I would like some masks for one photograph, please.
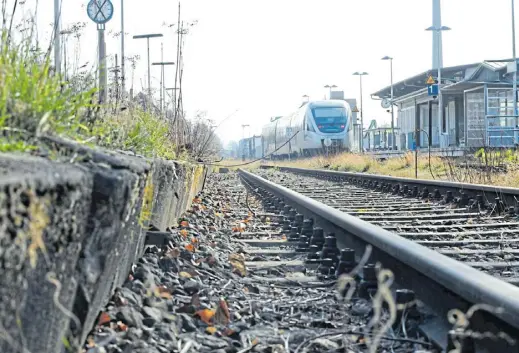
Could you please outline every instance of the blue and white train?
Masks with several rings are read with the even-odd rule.
[[[330,150],[350,150],[353,137],[352,120],[352,114],[350,106],[345,100],[325,100],[323,101],[311,101],[304,104],[296,111],[289,115],[275,118],[262,128],[263,146],[263,156],[270,155],[274,158],[284,158],[290,155],[295,157],[302,156],[310,156],[318,154],[325,150],[326,142],[331,142]]]

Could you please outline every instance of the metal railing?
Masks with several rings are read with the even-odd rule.
[[[486,116],[486,142],[489,147],[513,147],[517,145],[519,141],[519,128],[517,123],[518,119],[518,115],[502,115],[500,116]]]

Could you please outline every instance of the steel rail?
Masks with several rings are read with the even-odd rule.
[[[443,191],[464,192],[469,196],[473,196],[480,194],[490,200],[490,196],[500,197],[505,204],[510,206],[518,204],[519,196],[519,188],[515,188],[500,186],[495,186],[445,181],[418,179],[371,174],[362,173],[333,171],[318,169],[295,168],[291,167],[274,167],[281,171],[288,172],[311,176],[327,177],[338,180],[349,179],[363,180],[383,182],[393,185],[401,184],[402,185],[428,187],[430,192],[436,189]],[[271,166],[262,166],[263,169],[274,168]]]
[[[352,235],[377,248],[391,257],[408,266],[425,276],[428,280],[436,283],[472,304],[486,304],[494,308],[503,308],[498,312],[493,312],[489,315],[509,325],[506,329],[512,329],[516,335],[519,331],[519,288],[479,271],[464,264],[414,242],[403,238],[380,227],[367,222],[279,185],[239,168],[240,175],[249,182],[283,198],[287,203],[291,204],[296,208],[301,207],[330,222]],[[410,285],[417,285],[418,281]]]

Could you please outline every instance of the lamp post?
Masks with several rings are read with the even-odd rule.
[[[332,91],[333,88],[337,88],[337,86],[335,85],[325,85],[324,88],[328,88],[329,90],[329,99],[331,99],[331,95]]]
[[[148,92],[150,103],[151,105],[151,97],[152,99],[151,90],[151,75],[150,70],[151,72],[150,63],[150,51],[149,44],[150,38],[154,38],[163,37],[163,34],[144,34],[140,35],[137,35],[133,36],[133,39],[146,39],[147,41],[147,53],[148,73]]]
[[[363,151],[363,125],[363,105],[362,84],[362,76],[367,75],[369,74],[366,72],[356,72],[352,74],[355,75],[359,76],[360,84],[360,123],[359,148],[359,152],[362,153]]]
[[[390,97],[391,103],[391,124],[392,144],[392,149],[396,151],[396,145],[394,129],[394,105],[393,98],[394,100],[393,83],[393,58],[388,56],[386,56],[381,59],[383,60],[389,60],[390,62],[390,70],[391,90],[391,99]]]
[[[443,99],[441,89],[441,82],[442,78],[441,74],[442,63],[440,55],[441,55],[441,50],[437,50],[438,54],[438,68],[437,72],[438,82],[438,120],[439,126],[442,126],[443,116]],[[432,26],[425,29],[428,31],[434,31],[438,38],[438,43],[440,43],[439,37],[441,32],[450,30],[452,29],[446,26],[436,27]],[[429,146],[431,143],[431,137],[429,137]]]
[[[162,61],[160,62],[155,62],[151,64],[155,66],[158,65],[162,66],[161,67],[161,97],[160,108],[161,112],[163,111],[165,100],[165,83],[164,66],[168,65],[172,65],[176,64],[173,62],[166,62]]]
[[[122,93],[121,95],[124,100],[125,94],[125,42],[124,21],[124,0],[121,0],[120,4],[121,8],[121,89]]]
[[[61,30],[61,8],[59,0],[54,0],[54,60],[55,72],[58,76],[61,72],[61,44],[60,42],[61,38],[60,34]]]
[[[514,68],[513,75],[513,94],[514,114],[512,114],[516,116],[518,115],[517,88],[517,64],[516,51],[515,28],[515,1],[511,0],[512,23],[512,35],[513,47],[512,45],[513,53]]]
[[[70,30],[64,30],[60,32],[60,35],[64,37],[63,40],[63,55],[62,55],[64,67],[63,70],[63,76],[66,82],[67,80],[67,69],[68,71],[67,64],[67,52],[68,36],[74,33]]]

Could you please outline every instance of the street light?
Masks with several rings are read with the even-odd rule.
[[[61,44],[60,42],[61,38],[59,34],[61,30],[61,5],[59,0],[54,0],[54,59],[55,73],[57,77],[61,72]]]
[[[359,76],[360,82],[360,125],[359,146],[359,152],[362,153],[363,151],[363,105],[362,84],[362,76],[367,75],[369,74],[366,72],[356,72],[352,74],[355,75]]]
[[[68,36],[74,33],[70,30],[62,30],[64,31],[60,31],[60,35],[64,37],[63,42],[63,55],[62,55],[64,67],[63,71],[63,75],[66,82],[67,80],[67,50]]]
[[[331,99],[331,95],[332,91],[333,88],[337,88],[337,86],[335,85],[325,85],[324,88],[329,88],[329,99]]]
[[[172,62],[166,62],[162,61],[160,62],[155,62],[151,64],[155,66],[158,65],[162,66],[161,67],[161,98],[160,107],[162,113],[164,105],[165,99],[165,83],[164,66],[169,65],[173,65],[176,63]]]
[[[392,149],[394,150],[396,149],[396,145],[394,129],[394,105],[393,101],[394,97],[393,86],[393,58],[388,56],[386,56],[381,59],[383,60],[389,60],[390,62],[390,70],[391,90],[391,99],[390,97],[391,103],[391,124],[392,144]]]
[[[513,94],[514,114],[512,114],[518,116],[518,112],[517,110],[518,106],[517,97],[517,61],[516,54],[515,31],[515,1],[511,0],[512,23],[512,30],[513,52],[514,69],[513,76]]]
[[[124,99],[125,95],[125,46],[124,17],[124,0],[121,0],[120,3],[121,9],[120,7],[121,15],[121,68],[121,80],[122,96]]]
[[[441,70],[442,67],[441,62],[441,50],[438,49],[438,71],[437,75],[438,79],[438,120],[439,126],[442,126],[443,116],[443,100],[441,90],[441,79],[442,81]],[[452,29],[446,26],[436,27],[432,26],[425,29],[428,31],[434,31],[438,37],[442,31],[447,31]],[[431,143],[431,139],[429,137],[429,144]],[[437,43],[440,43],[439,37]]]
[[[148,91],[150,102],[151,105],[151,75],[150,70],[151,72],[150,63],[150,55],[149,42],[150,38],[154,38],[163,37],[163,34],[143,34],[141,35],[135,35],[134,34],[133,39],[144,39],[144,37],[147,41],[147,47],[148,77]]]

